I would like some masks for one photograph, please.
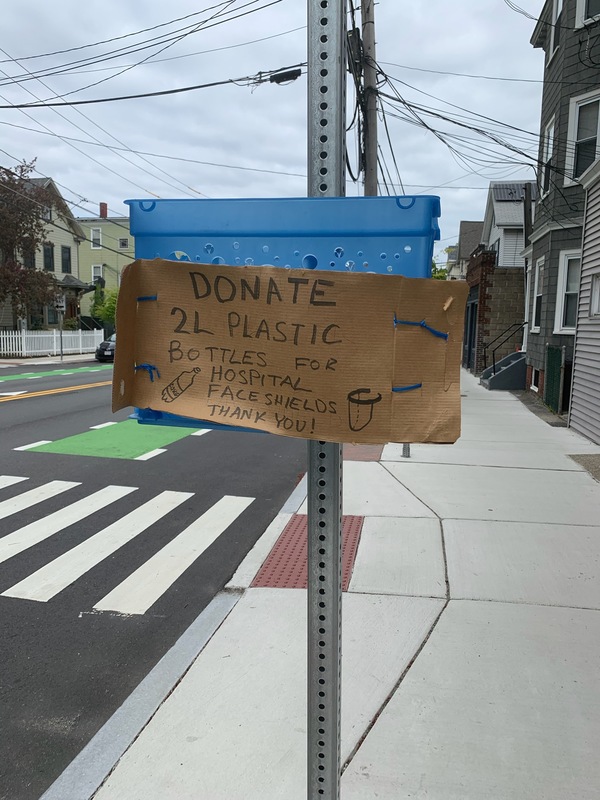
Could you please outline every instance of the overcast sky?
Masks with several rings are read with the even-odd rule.
[[[388,144],[382,119],[378,128],[388,189],[397,194],[438,194],[442,199],[441,240],[434,248],[440,262],[446,261],[443,248],[457,240],[459,220],[483,219],[488,181],[532,179],[531,159],[536,157],[544,55],[529,44],[535,21],[511,9],[504,0],[413,0],[381,0],[375,9],[377,60],[388,81],[381,75],[381,91],[393,97],[383,106],[393,149]],[[293,83],[249,85],[243,82],[160,97],[51,109],[0,109],[0,163],[8,167],[37,157],[37,173],[55,179],[76,216],[97,215],[100,200],[108,203],[111,215],[127,215],[124,199],[151,197],[277,197],[306,195],[306,74]],[[145,93],[250,76],[306,61],[306,0],[212,0],[164,2],[123,0],[66,0],[47,6],[36,0],[3,0],[0,42],[0,105],[67,99],[86,100]],[[428,111],[492,133],[523,153],[507,150],[467,128],[430,115]],[[519,0],[519,8],[536,19],[541,11],[542,0]],[[348,134],[349,159],[355,169],[357,151],[355,126]],[[348,179],[347,195],[363,194],[363,186]],[[348,90],[348,116],[351,121],[355,95]],[[126,36],[91,48],[86,45]],[[442,133],[443,141],[425,126]]]

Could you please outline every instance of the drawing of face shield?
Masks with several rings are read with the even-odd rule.
[[[382,393],[374,393],[370,388],[359,388],[349,393],[347,397],[348,403],[349,426],[352,431],[358,431],[362,430],[369,425],[373,417],[374,406],[382,400]]]

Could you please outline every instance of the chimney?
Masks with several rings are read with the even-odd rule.
[[[107,218],[107,203],[103,202],[100,202],[99,207],[100,218]]]

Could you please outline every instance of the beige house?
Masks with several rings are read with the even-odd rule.
[[[107,203],[99,203],[99,217],[77,219],[85,234],[85,239],[80,249],[80,278],[89,284],[99,283],[106,290],[119,288],[121,270],[134,260],[134,241],[129,231],[129,217],[108,216]],[[82,300],[81,311],[82,315],[88,315],[95,295],[89,292]]]
[[[80,297],[88,289],[88,285],[80,279],[79,255],[80,243],[86,238],[83,229],[71,213],[52,179],[48,178],[37,178],[28,180],[33,185],[41,186],[57,196],[57,205],[45,211],[44,218],[47,222],[46,231],[46,240],[42,247],[35,252],[24,256],[24,268],[35,269],[51,273],[56,282],[58,293],[64,295],[64,320],[75,319],[79,316]],[[12,330],[18,327],[26,327],[32,329],[45,329],[59,326],[59,310],[53,306],[40,307],[31,312],[28,320],[17,320],[9,300],[0,307],[0,330]]]

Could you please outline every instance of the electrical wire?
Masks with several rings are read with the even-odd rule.
[[[133,32],[87,44],[42,54],[22,56],[17,59],[21,61],[44,58],[90,48],[136,36],[145,33],[183,21],[207,12],[224,5],[227,0],[223,0],[220,3],[175,19]],[[5,61],[0,61],[0,63],[6,63],[12,59]]]
[[[70,73],[74,67],[93,65],[109,61],[166,44],[177,39],[187,31],[197,29],[198,23],[187,26],[176,31],[165,34],[129,47],[116,49],[100,55],[96,55],[47,69],[38,74],[34,73],[36,77],[47,77]],[[268,5],[226,18],[215,21],[210,24],[205,24],[202,29],[206,30],[226,23],[271,6],[283,1],[281,0],[272,0]],[[250,0],[236,10],[238,11],[261,0]],[[19,80],[31,80],[25,75],[16,75],[15,78]],[[218,5],[229,4],[237,0],[225,0]]]
[[[133,152],[125,144],[77,108],[73,110],[87,121],[93,124],[120,144],[128,151]],[[71,120],[59,110],[53,108],[52,111],[62,119],[66,121],[77,129],[94,139],[96,143],[102,144],[98,138]],[[138,169],[140,169],[148,175],[156,179],[157,175],[151,173],[120,152],[115,152],[119,157]],[[183,186],[190,196],[202,195],[203,193],[193,189],[183,182],[179,181],[180,186]],[[175,189],[179,188],[169,180],[163,180],[163,182]],[[34,92],[26,87],[21,87],[27,92],[38,99]],[[151,162],[144,156],[139,156],[140,159],[152,166]],[[158,168],[161,173],[170,179],[171,176],[164,170]],[[56,134],[61,140],[69,144],[64,137]],[[46,88],[50,89],[50,87],[40,79],[38,79]],[[106,170],[106,165],[101,162],[95,162],[100,164]],[[0,52],[8,55],[4,49],[0,48]],[[22,109],[20,110],[29,118],[32,118]],[[51,132],[47,126],[43,126],[47,131]],[[4,74],[4,70],[0,70]]]
[[[233,79],[228,79],[174,89],[143,93],[138,94],[88,100],[53,102],[0,105],[0,109],[21,109],[44,108],[70,106],[87,105],[152,97],[157,97],[171,95],[220,86],[233,84],[238,86],[253,85],[270,82],[270,76],[283,71],[306,67],[307,63],[303,62],[292,65],[251,75]]]
[[[21,192],[3,183],[2,188],[9,191],[18,196],[24,199],[26,199],[45,210],[47,207],[46,205],[28,195],[24,192]],[[73,235],[73,230],[60,225],[51,220],[46,220],[45,224],[50,225],[62,231]],[[116,249],[103,245],[103,249],[116,253],[122,256],[124,255],[122,251],[114,250]],[[89,241],[91,244],[91,238],[87,237],[84,231],[84,241]],[[18,174],[8,168],[4,168],[16,175]],[[78,221],[74,218],[75,222],[79,224]]]
[[[139,66],[151,60],[155,55],[159,55],[182,41],[189,36],[203,30],[213,27],[210,23],[214,21],[221,13],[226,13],[230,7],[237,0],[228,0],[225,8],[222,12],[218,11],[208,17],[208,19],[194,25],[192,29],[181,34],[163,46],[156,52],[150,54],[135,64],[124,67],[114,75],[108,76],[62,95],[49,98],[45,101],[57,99],[59,97],[63,98],[73,95],[114,79]],[[255,9],[227,20],[230,21],[262,9],[281,1],[279,0],[273,0],[267,6],[263,6],[259,9]],[[252,0],[248,5],[251,5],[258,0]]]

